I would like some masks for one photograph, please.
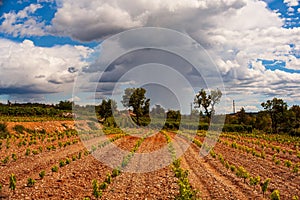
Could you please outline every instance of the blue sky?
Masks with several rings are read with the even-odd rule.
[[[274,97],[284,98],[290,104],[300,104],[300,98],[300,25],[300,2],[296,0],[289,0],[279,1],[275,0],[257,1],[253,0],[219,1],[204,2],[193,0],[188,2],[181,0],[164,0],[152,2],[138,1],[134,3],[128,0],[99,0],[95,1],[59,0],[32,0],[20,1],[3,1],[0,7],[0,46],[2,50],[0,58],[0,101],[5,102],[9,99],[16,102],[31,101],[37,101],[49,103],[55,103],[60,100],[71,99],[77,72],[97,61],[95,55],[99,55],[99,45],[104,40],[113,35],[130,29],[149,26],[169,28],[187,34],[203,46],[219,68],[223,79],[226,92],[226,101],[231,102],[234,98],[238,107],[244,107],[249,111],[259,110],[261,102]],[[83,92],[74,98],[86,103],[90,102],[93,95]],[[114,79],[109,87],[104,83],[108,90],[97,93],[96,96],[108,96],[113,88]],[[222,113],[232,110],[229,105]],[[107,77],[113,80],[115,77]],[[185,99],[185,103],[191,100]]]

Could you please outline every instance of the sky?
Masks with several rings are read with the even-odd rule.
[[[0,7],[0,102],[6,103],[8,99],[13,102],[31,102],[56,103],[61,100],[74,100],[83,104],[92,102],[115,95],[117,100],[122,94],[122,90],[129,85],[135,86],[143,82],[130,74],[121,81],[121,77],[136,66],[153,62],[171,66],[181,73],[191,84],[195,91],[206,87],[210,89],[222,88],[225,104],[220,108],[219,112],[223,113],[232,111],[231,101],[235,100],[237,111],[243,106],[248,112],[262,110],[260,103],[275,97],[284,99],[289,105],[300,104],[300,0],[267,0],[263,1],[249,0],[149,0],[96,0],[92,1],[84,0],[25,0],[11,1],[1,0]],[[115,44],[106,41],[117,34],[143,27],[154,27],[170,29],[186,35],[202,46],[215,65],[222,80],[222,84],[207,86],[193,67],[182,59],[165,51],[143,50],[122,55],[113,61],[105,72],[100,66],[102,62],[99,57],[103,57],[106,44],[110,44],[116,48],[108,47],[115,54],[114,50],[125,50],[137,43],[137,38],[133,37]],[[184,105],[183,111],[188,112],[193,97],[187,87],[184,87],[180,81],[175,81],[164,73],[151,71],[147,72],[156,77],[168,80],[186,96],[176,100],[176,94],[166,87],[147,86],[153,95],[158,94],[176,105],[180,102]],[[167,49],[172,46],[181,47],[183,43],[174,37],[171,43],[164,43],[166,35],[144,33],[139,39],[149,40],[149,46],[153,45],[154,40],[161,42],[161,46]],[[141,77],[148,78],[148,74],[137,71]],[[165,100],[160,102],[158,98],[153,103],[169,104]],[[196,56],[195,52],[190,52],[188,56]],[[146,66],[151,69],[155,69],[156,65]]]

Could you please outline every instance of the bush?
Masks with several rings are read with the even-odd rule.
[[[92,182],[93,188],[93,194],[95,197],[96,198],[101,198],[102,194],[102,192],[99,188],[98,181],[97,180],[93,180]]]
[[[57,167],[56,165],[52,167],[51,171],[54,172],[58,172],[58,165]]]
[[[25,155],[27,156],[30,155],[31,150],[30,149],[26,149]]]
[[[243,178],[244,180],[244,184],[246,180],[249,176],[249,173],[241,166],[239,167],[238,168],[236,172],[237,177]]]
[[[274,190],[271,194],[270,199],[273,200],[280,200],[280,195],[279,190]]]
[[[36,181],[37,180],[31,179],[33,178],[28,178],[27,181],[27,186],[30,187],[34,186],[34,185]]]
[[[42,180],[46,174],[45,170],[42,170],[39,174],[39,176]]]
[[[68,157],[65,162],[66,164],[70,164],[71,162],[71,161]]]
[[[102,182],[99,187],[99,188],[103,190],[107,188],[108,185],[107,182]]]
[[[110,173],[108,173],[106,178],[105,182],[109,184],[111,183],[111,177]]]
[[[12,154],[12,158],[15,162],[17,159],[17,157],[15,153]]]
[[[292,166],[292,162],[288,160],[286,160],[284,164],[286,167],[290,168]]]
[[[3,185],[0,183],[0,194],[2,191]]]
[[[8,156],[6,157],[1,161],[3,164],[7,164],[9,161],[9,157]]]
[[[267,190],[270,180],[270,178],[267,178],[262,184],[261,182],[261,187],[263,195],[264,195]]]
[[[0,123],[0,140],[1,138],[4,139],[6,138],[10,135],[7,128],[7,124],[3,123]]]
[[[112,177],[116,177],[117,176],[120,174],[120,170],[116,168],[114,168],[112,172]]]
[[[22,125],[16,125],[13,127],[13,131],[14,129],[17,133],[21,134],[24,134],[24,131],[27,129]]]
[[[9,178],[9,188],[14,191],[16,188],[16,181],[17,183],[16,178],[14,174],[11,174]]]
[[[59,161],[59,166],[62,167],[63,167],[67,164],[62,160]]]

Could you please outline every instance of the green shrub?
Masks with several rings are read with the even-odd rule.
[[[9,157],[8,156],[6,157],[1,161],[3,164],[7,164],[9,161]]]
[[[267,190],[270,180],[270,178],[267,178],[261,185],[262,192],[263,194],[264,195]]]
[[[112,177],[116,177],[117,176],[120,174],[120,170],[118,168],[114,168],[112,172]]]
[[[36,150],[32,150],[32,154],[35,155],[39,154],[40,153]]]
[[[31,179],[33,178],[28,178],[27,181],[27,186],[30,187],[34,186],[34,185],[36,181],[37,180]]]
[[[235,172],[236,168],[234,165],[230,165],[230,170],[233,172]]]
[[[97,180],[93,180],[92,182],[93,190],[93,194],[95,198],[101,198],[102,194],[102,192],[99,188],[99,185]]]
[[[258,177],[250,177],[250,179],[249,182],[250,180],[250,185],[255,187],[259,182],[260,184],[260,176],[256,176]]]
[[[275,160],[275,164],[278,165],[280,164],[280,160]]]
[[[111,182],[111,175],[112,174],[108,173],[106,178],[105,181],[106,183],[110,184]]]
[[[31,150],[30,149],[26,149],[25,155],[27,156],[30,155]]]
[[[107,188],[108,186],[107,182],[102,182],[99,187],[99,188],[103,190]]]
[[[271,193],[270,198],[272,200],[280,200],[280,195],[279,190],[275,190]]]
[[[22,125],[16,125],[13,127],[13,131],[14,129],[17,133],[21,134],[24,134],[24,131],[27,129]]]
[[[239,168],[238,166],[236,173],[237,177],[242,178],[244,179],[244,183],[245,183],[247,178],[249,177],[249,173],[241,166]]]
[[[46,174],[45,170],[42,170],[39,174],[39,176],[42,180]]]
[[[63,167],[67,164],[62,160],[59,161],[59,166],[62,167]]]
[[[72,157],[72,161],[75,161],[77,157],[75,156],[77,155],[73,155]]]
[[[3,185],[0,183],[0,194],[2,191]]]
[[[8,132],[7,125],[6,123],[0,123],[0,140],[1,138],[4,139],[10,136],[10,133]]]
[[[292,166],[292,162],[288,160],[286,160],[284,164],[286,167],[290,168]]]
[[[12,158],[15,162],[17,159],[16,153],[14,153],[12,154]]]
[[[58,165],[57,167],[56,165],[52,167],[51,171],[54,172],[58,172]]]
[[[72,163],[70,162],[72,161],[68,158],[67,157],[65,163],[68,164]]]
[[[13,174],[11,174],[9,178],[9,188],[14,191],[16,188],[16,181],[17,183],[16,176]]]
[[[299,197],[296,195],[292,197],[292,200],[299,200]]]

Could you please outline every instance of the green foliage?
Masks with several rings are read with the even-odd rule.
[[[59,162],[59,166],[62,167],[64,167],[66,164],[64,160],[60,160]]]
[[[77,157],[78,156],[74,155],[72,157],[72,161],[75,161]]]
[[[262,183],[261,184],[261,188],[263,195],[266,193],[268,186],[270,182],[270,178],[268,178]]]
[[[5,157],[1,162],[4,164],[7,164],[9,161],[9,156]]]
[[[241,165],[239,168],[238,166],[236,173],[237,177],[245,179],[244,180],[244,183],[248,177],[249,179],[249,172],[247,172]]]
[[[105,181],[106,183],[110,184],[112,179],[111,175],[112,174],[108,173],[106,178]]]
[[[216,158],[216,154],[212,149],[210,152],[210,155],[214,158]]]
[[[149,114],[150,104],[150,99],[147,99],[145,95],[146,91],[144,88],[128,88],[126,89],[125,89],[122,102],[123,106],[127,108],[132,107],[133,109],[133,114],[136,116],[132,117],[132,118],[135,123],[139,126],[145,126],[149,124],[150,122]],[[141,117],[147,117],[148,120],[143,120],[146,121],[142,124],[140,120]]]
[[[255,189],[256,184],[257,186],[259,182],[260,184],[260,176],[255,176],[257,177],[250,177],[249,182],[250,180],[250,184],[252,187],[253,185]]]
[[[27,181],[27,186],[30,187],[34,186],[34,185],[36,182],[37,181],[31,178],[28,178]]]
[[[27,129],[22,125],[16,125],[13,127],[13,131],[14,129],[17,133],[21,134],[24,134],[24,131]]]
[[[16,153],[14,153],[12,154],[12,158],[15,162],[17,160],[17,156]]]
[[[102,182],[99,186],[100,189],[103,190],[107,188],[108,187],[108,183],[106,182]]]
[[[42,180],[46,174],[45,170],[42,170],[39,174],[39,176]]]
[[[0,139],[4,139],[8,137],[9,135],[10,137],[10,135],[7,128],[7,124],[5,123],[0,123]]]
[[[230,165],[230,170],[233,172],[235,172],[236,168],[234,165]]]
[[[70,162],[72,161],[68,158],[67,157],[65,163],[68,164],[72,163]]]
[[[30,149],[26,149],[25,155],[27,156],[30,155],[31,150]]]
[[[53,172],[58,172],[58,165],[57,167],[56,165],[52,167],[51,170]]]
[[[284,163],[285,166],[289,168],[292,166],[292,162],[290,160],[286,160]]]
[[[196,95],[194,99],[194,103],[195,107],[200,109],[202,107],[204,110],[204,112],[209,119],[211,118],[211,115],[213,115],[215,111],[214,108],[215,104],[219,103],[222,95],[222,93],[219,89],[215,90],[211,90],[211,94],[208,95],[204,89],[201,89]]]
[[[296,195],[295,194],[292,198],[292,200],[299,200],[299,197]]]
[[[118,168],[114,168],[112,172],[112,175],[110,176],[114,177],[118,176],[121,172],[120,171]]]
[[[107,120],[112,117],[113,117],[113,112],[115,112],[117,108],[117,104],[114,100],[108,99],[110,100],[105,100],[105,98],[99,106],[98,108],[98,112],[99,116],[103,119],[101,119],[105,125],[114,126],[116,125],[114,121],[111,123]],[[93,123],[92,127],[90,123],[89,125],[92,130],[97,129]]]
[[[271,193],[270,198],[272,200],[280,200],[280,194],[279,190],[275,190]]]
[[[102,192],[99,188],[99,186],[98,181],[94,179],[92,182],[93,190],[93,194],[95,198],[101,198],[102,194]]]
[[[266,111],[269,115],[271,119],[272,123],[271,124],[272,128],[272,132],[273,132],[277,133],[280,126],[284,121],[286,116],[287,108],[287,103],[285,102],[281,99],[274,98],[271,100],[267,100],[267,101],[262,103],[261,105]]]
[[[0,194],[1,194],[3,186],[0,182]]]
[[[32,150],[32,154],[35,155],[39,154],[38,150]]]
[[[62,110],[71,111],[72,110],[73,102],[69,101],[60,101],[56,106],[56,108],[60,109],[58,110]]]
[[[11,174],[9,178],[9,188],[14,191],[16,188],[16,181],[17,183],[16,176],[13,174]]]

